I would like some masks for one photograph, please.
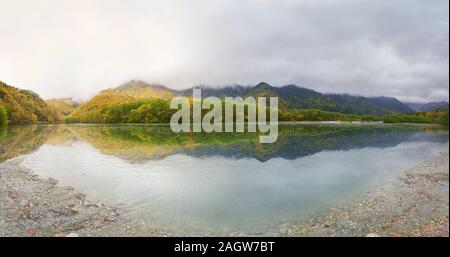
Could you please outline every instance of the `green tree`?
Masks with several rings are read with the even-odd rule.
[[[4,106],[0,106],[0,127],[4,127],[6,126],[8,121],[7,112],[6,108]]]
[[[444,111],[438,118],[438,123],[446,125],[450,124],[449,123],[449,111],[447,110],[448,111]]]
[[[170,122],[170,117],[174,112],[170,109],[170,105],[169,101],[165,100],[157,99],[152,99],[143,104],[138,108],[131,111],[128,120],[129,123],[166,123]]]

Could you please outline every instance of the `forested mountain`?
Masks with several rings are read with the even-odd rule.
[[[73,122],[98,123],[103,123],[104,119],[103,117],[106,111],[112,106],[128,103],[135,101],[136,99],[130,96],[117,92],[110,90],[104,91],[87,102],[77,107],[66,119],[66,121]]]
[[[125,115],[120,113],[124,110],[115,107],[127,104],[132,104],[130,105],[122,108],[129,109],[133,107],[138,108],[142,105],[141,101],[151,99],[159,99],[161,103],[170,99],[176,95],[176,91],[171,90],[161,85],[151,85],[145,82],[137,80],[133,80],[114,88],[101,91],[99,95],[96,96],[87,102],[77,107],[66,119],[67,121],[74,122],[81,122],[98,123],[118,121],[119,117]],[[154,118],[144,117],[146,114],[140,115],[136,114],[130,121],[137,122],[148,120],[154,120]],[[140,111],[152,111],[152,117],[156,114],[154,112],[158,110],[162,112],[156,105],[151,105],[151,110],[147,104],[140,109]],[[168,105],[164,105],[169,109]]]
[[[2,106],[6,109],[8,120],[10,124],[35,124],[41,122],[50,123],[58,121],[58,115],[48,106],[46,102],[35,93],[31,91],[19,89],[8,85],[0,81],[0,106]]]
[[[449,107],[449,102],[444,101],[440,101],[438,102],[418,103],[406,103],[407,105],[415,111],[420,112],[429,112],[434,111],[438,109],[448,109]]]
[[[46,102],[59,116],[59,117],[63,118],[70,114],[78,105],[78,104],[74,102],[71,98],[64,98],[60,99],[54,99],[46,100]]]
[[[176,91],[170,89],[164,86],[160,85],[152,85],[140,80],[133,80],[115,88],[102,91],[102,93],[114,92],[129,96],[135,99],[150,99],[148,98],[164,99],[166,100],[175,97]]]
[[[134,80],[112,89],[104,90],[87,102],[78,106],[70,99],[55,99],[45,102],[36,94],[30,91],[17,89],[2,83],[0,89],[0,106],[4,106],[8,115],[8,120],[14,124],[25,124],[41,122],[54,122],[63,119],[68,122],[103,123],[149,123],[168,122],[170,115],[174,111],[169,108],[170,99],[176,96],[192,96],[192,88],[178,91],[159,85],[153,85]],[[236,85],[224,87],[202,87],[202,97],[213,96],[222,97],[273,96],[279,97],[280,120],[380,120],[380,116],[413,113],[414,111],[407,105],[394,98],[388,97],[372,97],[354,96],[346,94],[323,94],[319,92],[294,85],[288,85],[280,87],[274,87],[266,83],[260,83],[255,86],[246,86]]]
[[[224,87],[202,87],[202,97],[215,96],[220,98],[227,97],[243,97],[252,96],[256,97],[263,96],[267,97],[274,96],[279,97],[280,120],[374,120],[376,116],[414,112],[409,107],[394,98],[384,97],[374,97],[370,98],[359,96],[331,94],[323,94],[313,90],[291,85],[280,87],[274,87],[266,83],[260,83],[255,86],[247,86],[235,85]],[[105,90],[86,103],[78,107],[65,119],[70,122],[113,123],[149,123],[168,122],[173,111],[169,109],[170,99],[176,96],[192,96],[192,88],[178,91],[159,85],[153,85],[134,80],[112,89]]]
[[[369,97],[368,100],[374,104],[381,106],[391,111],[397,112],[400,113],[412,113],[415,111],[406,104],[393,97],[386,97],[382,96],[380,97]]]
[[[414,111],[406,105],[399,101],[398,99],[389,97],[372,97],[354,96],[346,94],[329,94],[325,96],[327,96],[334,101],[337,105],[335,110],[330,110],[344,113],[355,114],[359,114],[384,115],[392,113],[413,113]]]
[[[218,88],[201,87],[202,91],[202,96],[214,96],[221,97],[230,96],[234,97],[239,96],[278,96],[281,107],[292,109],[317,109],[332,112],[338,112],[346,114],[371,115],[384,115],[394,113],[414,113],[412,109],[395,98],[389,97],[370,97],[356,96],[345,94],[323,94],[313,90],[293,85],[288,85],[280,87],[275,87],[263,82],[255,86],[250,86],[246,87],[238,85]],[[192,88],[178,92],[182,95],[188,95],[192,94]]]

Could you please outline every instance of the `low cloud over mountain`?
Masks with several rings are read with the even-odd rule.
[[[368,96],[388,95],[404,101],[418,102],[447,100],[449,91],[449,2],[445,0],[399,0],[395,1],[315,0],[251,0],[247,1],[229,0],[209,1],[205,0],[107,1],[82,0],[76,1],[43,0],[39,1],[0,1],[2,12],[0,19],[0,79],[8,83],[37,92],[45,98],[73,97],[87,99],[102,89],[135,78],[183,89],[196,85],[226,85],[236,83],[245,85],[264,80],[273,85],[295,84],[326,93],[345,93]]]

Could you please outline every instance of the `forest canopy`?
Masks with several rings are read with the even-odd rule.
[[[59,121],[58,115],[35,93],[31,91],[19,89],[8,85],[0,81],[0,106],[6,108],[9,123],[14,124],[26,124],[49,123],[53,123]]]
[[[0,105],[0,127],[3,127],[7,125],[8,121],[7,115],[7,111],[5,107]]]
[[[164,87],[148,85],[138,81],[134,81],[111,90],[105,90],[87,102],[78,106],[70,99],[60,99],[44,101],[35,92],[19,89],[0,82],[0,124],[29,124],[62,122],[77,123],[168,123],[171,117],[177,110],[170,109],[170,100],[176,93],[182,95],[187,92],[176,92]],[[259,85],[252,89],[238,88],[242,94],[250,96],[280,96],[278,113],[280,121],[382,121],[388,123],[425,123],[448,124],[448,109],[442,109],[431,112],[404,113],[396,112],[387,112],[387,114],[363,114],[352,111],[346,112],[331,111],[320,108],[312,108],[312,106],[321,106],[325,98],[321,96],[317,92],[291,86],[287,86],[276,91],[269,85],[263,86]],[[305,97],[304,101],[314,99],[315,105],[308,105],[301,107],[290,104],[290,102],[301,100],[297,97],[290,99],[290,95],[296,95]],[[334,98],[358,109],[358,105],[353,103],[354,97],[346,96],[333,96]],[[388,101],[390,105],[397,102],[389,98],[381,98],[376,101]],[[208,93],[217,93],[224,99],[221,94],[227,93],[215,90]],[[209,110],[202,110],[203,115]],[[244,90],[254,90],[248,93]],[[367,103],[366,107],[370,109]]]

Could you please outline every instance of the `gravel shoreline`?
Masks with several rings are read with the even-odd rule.
[[[96,236],[166,236],[167,234],[156,228],[143,223],[138,224],[121,216],[119,210],[101,203],[89,201],[84,194],[77,192],[74,188],[66,186],[58,186],[58,181],[52,178],[43,179],[36,175],[26,168],[20,165],[21,161],[20,157],[0,163],[0,236],[53,236],[57,237]]]
[[[278,235],[287,236],[394,236],[430,236],[449,237],[449,153],[447,148],[438,157],[419,163],[414,167],[403,172],[389,184],[377,189],[364,199],[358,200],[351,204],[333,207],[324,215],[307,222],[300,222],[296,224],[283,224]]]
[[[392,183],[372,192],[368,198],[359,200],[352,204],[331,208],[328,213],[307,222],[301,222],[294,224],[283,224],[278,233],[273,234],[279,236],[449,236],[449,208],[448,204],[449,196],[448,180],[449,176],[449,153],[447,149],[437,157],[431,160],[425,161],[406,171]],[[58,185],[58,181],[51,178],[44,180],[19,164],[23,160],[19,157],[0,163],[0,236],[163,236],[180,235],[152,225],[127,219],[121,214],[119,209],[107,206],[101,203],[91,201],[71,187]]]

